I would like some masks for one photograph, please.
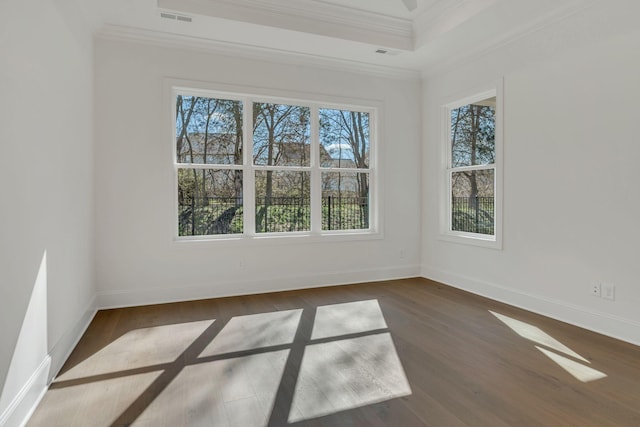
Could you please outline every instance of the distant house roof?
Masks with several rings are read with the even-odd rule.
[[[343,159],[330,158],[325,161],[323,161],[322,165],[323,167],[342,168],[356,168],[356,165],[354,160],[350,159]]]
[[[235,157],[236,156],[235,149],[237,135],[234,133],[211,133],[207,134],[201,133],[192,133],[188,135],[188,141],[184,140],[181,149],[178,153],[178,161],[197,163],[218,164],[232,164],[237,163]],[[205,152],[205,147],[207,160],[203,161]],[[190,159],[191,151],[193,151],[193,159]],[[205,138],[206,140],[206,147],[205,146]]]
[[[181,149],[178,155],[178,160],[185,163],[230,164],[238,163],[235,159],[235,148],[237,135],[233,133],[212,133],[206,134],[206,148],[205,146],[205,133],[191,133],[183,142]],[[282,166],[309,165],[311,145],[298,142],[284,142],[275,145],[274,165]],[[355,160],[346,158],[333,158],[323,145],[319,145],[320,155],[320,163],[321,167],[342,168],[356,168]],[[207,159],[203,162],[205,147]],[[189,158],[193,151],[193,159]]]

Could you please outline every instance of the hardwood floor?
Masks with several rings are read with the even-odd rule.
[[[353,426],[640,426],[640,348],[547,318],[420,278],[376,283],[99,311],[27,425],[32,426]]]

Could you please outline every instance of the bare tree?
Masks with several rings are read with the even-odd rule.
[[[472,166],[493,163],[495,154],[495,109],[489,105],[468,104],[452,111],[452,134],[451,138],[452,150],[452,166]],[[479,177],[477,171],[465,171],[455,176],[465,178],[466,183],[454,183],[453,187],[460,186],[468,189],[468,195],[473,203],[479,192]]]
[[[254,163],[267,166],[280,166],[305,165],[308,160],[305,150],[307,144],[309,128],[309,109],[305,107],[266,103],[253,103],[253,143],[254,150],[253,155]],[[256,216],[256,224],[263,230],[267,228],[269,208],[272,204],[274,192],[274,171],[270,169],[265,172],[265,181],[263,205]],[[303,197],[305,185],[303,181],[301,187]],[[287,184],[286,188],[291,189]]]

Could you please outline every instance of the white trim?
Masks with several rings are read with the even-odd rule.
[[[161,47],[223,55],[229,57],[256,60],[269,63],[311,67],[333,71],[353,73],[354,74],[413,81],[419,81],[421,77],[421,71],[416,69],[388,66],[365,62],[341,59],[301,52],[295,52],[277,49],[259,47],[238,43],[207,39],[172,33],[112,25],[105,25],[96,34],[97,38],[106,40],[132,42]]]
[[[497,0],[435,0],[434,4],[427,8],[421,13],[415,17],[412,23],[414,34],[414,44],[416,49],[425,46],[430,42],[461,25],[492,6]]]
[[[557,2],[542,15],[529,22],[519,26],[505,33],[497,40],[488,40],[470,50],[454,52],[446,56],[438,55],[422,64],[421,75],[423,79],[428,79],[432,76],[441,74],[467,63],[489,56],[493,52],[510,45],[529,36],[568,19],[597,4],[600,0],[571,0],[567,2]],[[416,34],[417,45],[421,47],[424,43],[424,35],[418,30]],[[417,20],[413,23],[424,29],[424,23],[418,24]],[[441,2],[449,0],[438,0]]]
[[[51,381],[57,374],[85,332],[96,313],[96,296],[94,295],[82,316],[71,329],[67,330],[45,357],[19,392],[0,416],[0,427],[9,426],[24,426],[27,422],[44,396]]]
[[[33,373],[2,414],[0,414],[0,427],[20,426],[24,426],[47,391],[48,377],[51,365],[51,357],[47,355]]]
[[[256,236],[256,219],[255,214],[256,210],[255,197],[246,197],[247,194],[255,195],[255,173],[253,167],[253,139],[252,130],[250,126],[244,124],[252,123],[253,118],[252,113],[252,108],[244,108],[244,106],[251,104],[251,98],[246,95],[243,99],[243,141],[244,145],[243,150],[243,213],[244,234],[239,237],[247,237],[251,238]]]
[[[379,238],[381,230],[378,185],[376,181],[375,168],[377,164],[376,152],[380,146],[377,129],[381,120],[382,102],[377,100],[349,99],[309,93],[300,98],[297,92],[277,91],[277,95],[273,95],[273,90],[262,88],[222,85],[165,78],[165,93],[171,94],[169,100],[165,100],[171,109],[170,141],[172,162],[174,171],[173,194],[173,221],[172,242],[194,242],[205,241],[210,242],[277,237],[296,237],[345,236],[349,238],[356,236],[359,241],[361,235],[370,235],[374,238]],[[176,123],[177,119],[174,105],[174,101],[178,95],[195,96],[239,101],[243,103],[243,165],[225,164],[178,163],[175,148]],[[178,203],[178,169],[243,170],[243,198],[244,202],[243,217],[244,228],[243,233],[219,235],[179,236]],[[252,123],[251,105],[256,102],[284,104],[304,107],[309,109],[310,117],[310,146],[311,156],[309,166],[270,166],[253,164],[253,135],[247,123]],[[255,172],[260,170],[273,171],[301,171],[310,173],[311,221],[310,230],[301,232],[259,233],[255,232]],[[321,167],[317,154],[320,145],[319,132],[319,109],[343,110],[361,112],[369,114],[369,167],[365,169]],[[365,229],[341,230],[322,230],[321,206],[318,202],[321,191],[321,172],[360,173],[368,173],[369,191],[369,227]]]
[[[66,331],[62,336],[52,347],[49,351],[49,355],[52,361],[51,369],[48,381],[51,381],[59,372],[89,326],[94,317],[97,312],[96,304],[97,298],[95,294],[91,299],[80,319],[75,323],[74,327]]]
[[[278,233],[240,234],[217,235],[199,236],[183,236],[179,239],[171,242],[176,249],[192,247],[194,245],[202,245],[204,246],[224,244],[225,247],[238,246],[256,247],[256,245],[272,246],[287,245],[293,244],[295,239],[300,239],[299,243],[311,244],[330,243],[376,240],[383,240],[385,235],[381,232],[371,232],[365,229],[355,229],[353,230],[326,230],[314,235],[313,231],[299,232]]]
[[[322,225],[322,199],[321,178],[322,174],[320,165],[321,165],[319,156],[320,152],[319,147],[313,150],[313,143],[310,152],[310,162],[311,168],[310,172],[311,176],[310,191],[310,207],[311,235],[320,236]],[[320,141],[319,117],[321,108],[317,105],[310,105],[310,124],[311,128],[310,135],[310,141]]]
[[[435,281],[510,305],[517,307],[617,339],[636,345],[640,345],[640,323],[631,320],[592,310],[563,301],[552,300],[541,295],[537,295],[512,289],[501,285],[480,280],[423,264],[421,271],[421,277]]]
[[[441,162],[441,169],[439,186],[440,198],[440,231],[437,239],[445,241],[500,250],[502,249],[503,178],[503,158],[504,136],[503,130],[504,106],[503,79],[499,79],[492,84],[465,91],[460,94],[450,97],[441,103],[441,124],[439,145]],[[453,109],[492,97],[496,97],[495,120],[495,143],[494,164],[480,165],[452,167],[451,140],[451,120],[450,113]],[[472,170],[490,170],[494,170],[494,234],[490,235],[462,232],[452,230],[451,193],[451,176],[453,172]]]
[[[416,277],[420,271],[420,265],[407,265],[395,267],[387,267],[316,274],[276,277],[267,279],[249,280],[231,280],[220,282],[210,281],[203,283],[177,287],[165,288],[149,288],[141,290],[126,290],[103,292],[98,293],[98,306],[103,309],[148,305],[154,304],[236,296],[316,288],[340,285],[346,285],[369,282],[393,280]]]
[[[293,2],[279,2],[272,0],[262,0],[258,2],[254,0],[158,0],[158,8],[199,16],[225,19],[313,34],[394,48],[404,50],[413,50],[414,45],[412,20],[383,15],[330,3],[304,0]]]

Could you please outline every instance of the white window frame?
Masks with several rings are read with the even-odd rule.
[[[302,97],[272,95],[270,91],[253,88],[252,93],[248,93],[241,88],[225,86],[222,90],[205,84],[184,84],[185,82],[168,82],[171,113],[171,152],[173,167],[173,241],[178,243],[189,242],[242,241],[291,241],[288,239],[303,237],[307,241],[383,239],[381,215],[379,204],[380,199],[378,153],[379,149],[378,138],[382,106],[380,102],[367,100],[335,100],[319,95],[314,97],[307,94]],[[243,101],[243,123],[252,123],[252,102],[284,104],[309,107],[311,116],[310,166],[270,166],[253,164],[253,138],[251,126],[243,126],[243,165],[223,164],[200,164],[178,163],[176,151],[176,121],[175,100],[178,95],[196,96]],[[185,168],[203,169],[241,169],[243,173],[243,233],[231,234],[184,236],[178,236],[178,169]],[[309,171],[311,176],[310,197],[311,219],[311,227],[310,231],[286,232],[267,232],[257,233],[255,227],[255,172],[262,170],[276,170]],[[369,169],[320,167],[319,150],[319,109],[332,109],[357,111],[369,113]],[[369,229],[334,230],[322,230],[321,177],[323,172],[350,172],[369,173]]]
[[[443,103],[441,110],[441,132],[440,141],[442,165],[441,196],[440,233],[439,238],[446,241],[502,250],[502,218],[503,196],[503,117],[504,113],[503,92],[503,81],[499,80],[491,85],[473,90],[467,91],[463,94]],[[495,122],[495,157],[494,164],[459,167],[452,167],[451,136],[451,111],[462,106],[487,99],[496,97]],[[451,189],[453,173],[471,170],[494,170],[494,235],[457,231],[452,229],[452,194]]]

